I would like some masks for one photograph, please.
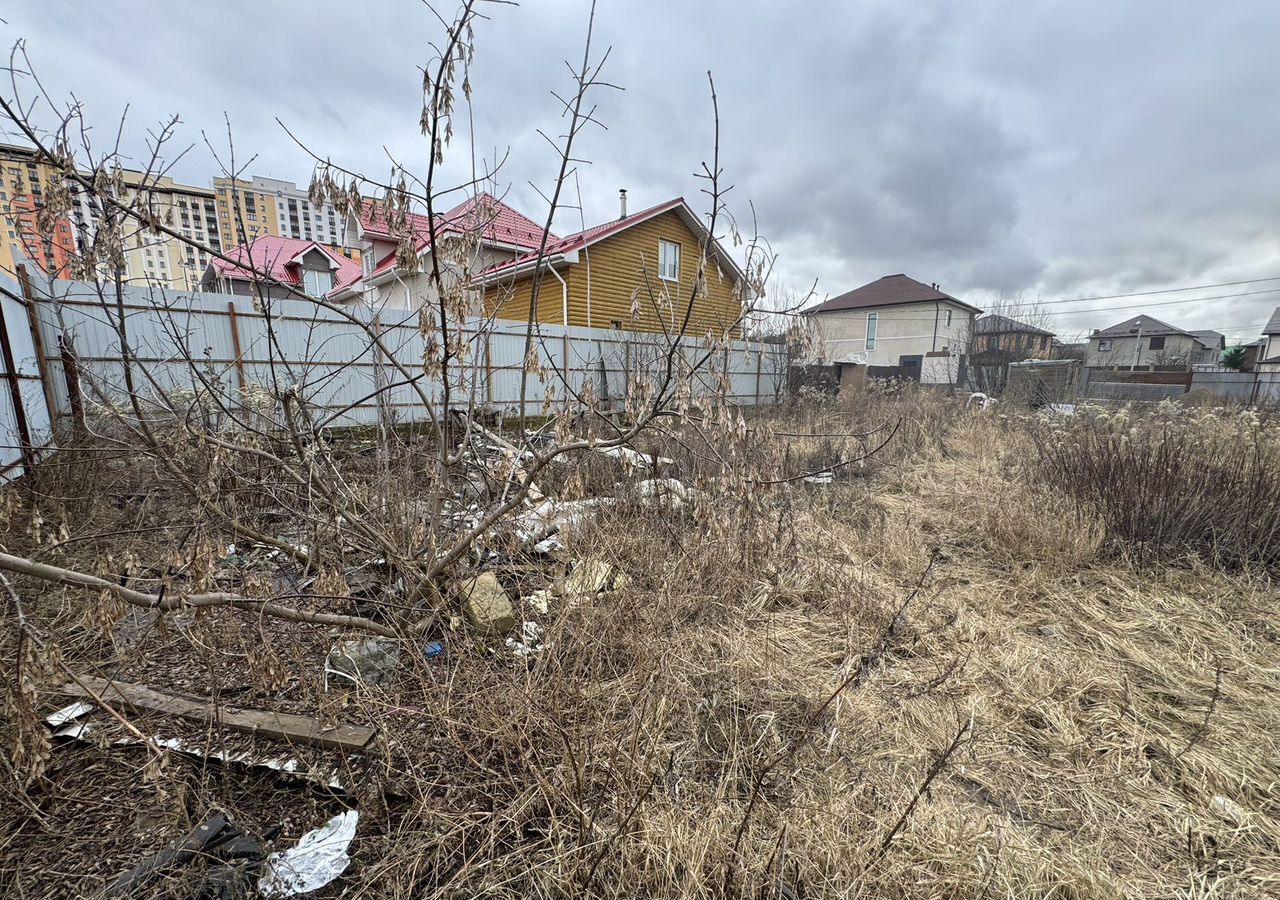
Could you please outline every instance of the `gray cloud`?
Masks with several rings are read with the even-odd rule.
[[[555,226],[565,232],[616,215],[616,189],[628,187],[633,209],[680,194],[702,207],[698,166],[710,157],[712,132],[706,70],[714,69],[722,115],[722,162],[734,187],[727,200],[741,223],[753,214],[781,256],[781,277],[835,294],[883,274],[904,271],[980,303],[1001,294],[1051,300],[1280,274],[1280,118],[1270,114],[1271,96],[1280,79],[1280,21],[1270,0],[1243,0],[1211,10],[1192,2],[1120,4],[827,2],[798,9],[780,3],[601,3],[594,46],[613,49],[604,75],[626,89],[596,93],[603,128],[584,133],[576,181]],[[4,34],[24,38],[50,90],[77,93],[105,140],[125,103],[131,104],[130,152],[141,155],[146,126],[170,113],[182,114],[184,142],[195,145],[175,174],[202,183],[215,168],[199,134],[223,140],[223,112],[232,119],[239,158],[257,153],[252,172],[307,181],[310,161],[274,124],[277,116],[316,150],[374,177],[386,174],[388,152],[422,170],[427,148],[416,131],[421,73],[441,29],[420,2],[223,4],[218,7],[102,0],[67,16],[36,0],[18,0]],[[563,59],[580,59],[587,4],[578,0],[543,0],[520,7],[493,5],[477,30],[474,123],[463,122],[443,177],[462,181],[472,169],[465,137],[474,127],[477,160],[507,156],[498,184],[512,202],[536,215],[556,161],[538,131],[556,135],[564,126],[548,90],[568,87]],[[1188,327],[1254,335],[1279,293],[1145,310]],[[1053,322],[1063,332],[1078,332],[1122,318],[1104,300],[1093,315],[1074,307]]]

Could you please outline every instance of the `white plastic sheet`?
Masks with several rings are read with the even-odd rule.
[[[347,851],[356,831],[358,812],[353,810],[340,813],[322,826],[303,835],[295,847],[269,855],[258,889],[267,897],[291,897],[315,891],[336,879],[349,865],[350,857]]]

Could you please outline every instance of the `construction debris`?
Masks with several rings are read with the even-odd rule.
[[[673,478],[655,478],[642,480],[635,483],[636,496],[648,504],[678,510],[683,508],[694,500],[696,492],[690,489],[680,480]]]
[[[554,599],[554,594],[549,589],[540,589],[534,591],[527,596],[525,600],[531,608],[540,613],[545,615],[549,612],[552,599]]]
[[[523,621],[521,628],[521,640],[513,637],[508,637],[505,644],[516,656],[523,657],[534,656],[541,653],[545,648],[545,644],[542,638],[543,629],[536,621]]]
[[[400,642],[378,638],[340,640],[329,652],[325,666],[326,685],[339,684],[383,687],[392,683],[400,658]]]
[[[516,622],[514,609],[509,598],[493,572],[483,572],[463,583],[460,590],[463,597],[462,610],[469,623],[485,637],[502,637],[511,631]]]
[[[660,456],[656,457],[644,454],[629,447],[621,446],[599,447],[592,448],[593,452],[618,460],[628,469],[637,469],[648,470],[658,466],[673,465],[673,460],[669,458]]]
[[[614,497],[597,497],[573,501],[556,501],[548,498],[514,519],[517,538],[525,544],[540,542],[566,528],[577,526],[600,509],[617,503]]]
[[[141,712],[155,712],[204,723],[213,722],[236,731],[273,738],[281,741],[349,752],[361,752],[371,743],[375,733],[372,729],[361,726],[340,724],[329,726],[314,718],[289,714],[216,705],[208,698],[196,701],[170,695],[143,686],[80,675],[72,682],[61,686],[60,691],[64,695],[80,696],[122,705]]]
[[[597,557],[590,557],[575,564],[565,582],[565,593],[567,597],[573,598],[597,594],[607,591],[613,586],[617,573],[616,569],[612,564]]]
[[[224,814],[215,812],[190,833],[173,841],[170,846],[117,877],[103,892],[106,897],[141,896],[141,892],[168,871],[180,866],[188,865],[203,857],[219,861],[208,869],[199,896],[228,900],[249,896],[252,881],[265,855],[262,840],[243,833],[228,821]]]
[[[336,815],[324,825],[303,835],[296,846],[285,851],[274,853],[267,859],[266,869],[259,883],[259,888],[264,897],[289,897],[312,892],[330,883],[345,871],[351,861],[348,849],[354,837],[359,816],[358,811],[350,810]]]

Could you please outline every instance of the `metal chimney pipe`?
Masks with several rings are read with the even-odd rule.
[[[619,190],[620,206],[620,219],[625,219],[627,215],[627,191],[625,188]]]

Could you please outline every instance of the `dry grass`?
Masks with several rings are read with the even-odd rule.
[[[556,604],[545,617],[551,647],[529,668],[452,630],[448,663],[407,665],[394,691],[350,697],[340,710],[316,681],[327,637],[316,629],[276,628],[243,636],[245,615],[225,610],[168,633],[116,672],[163,678],[163,660],[219,640],[206,668],[225,686],[255,684],[237,703],[315,708],[384,728],[388,741],[357,798],[363,817],[346,896],[856,897],[1235,898],[1280,895],[1280,705],[1280,607],[1266,578],[1197,566],[1136,568],[1107,549],[1103,520],[1038,481],[1026,425],[960,409],[948,397],[879,393],[852,407],[799,407],[756,417],[738,446],[703,448],[689,435],[665,448],[689,482],[713,492],[710,501],[675,512],[624,503],[571,537],[572,553],[603,556],[631,577],[617,593]],[[14,896],[68,881],[55,861],[96,845],[86,818],[102,798],[77,811],[46,799],[92,788],[54,772],[24,795],[51,812],[46,842],[31,842],[32,820],[11,783],[0,824],[0,884]],[[83,600],[25,584],[41,621],[77,666],[118,667],[114,647],[75,629],[68,609]],[[901,419],[898,434],[872,464],[844,466],[831,486],[746,487],[743,479],[796,473],[857,455],[863,439],[844,435]],[[211,770],[194,776],[171,826],[221,803],[244,807]],[[271,650],[287,671],[289,687],[272,693],[251,670],[253,645]],[[119,866],[159,846],[151,836],[111,849]],[[618,474],[593,469],[578,489],[603,490]],[[733,458],[735,476],[714,480],[716,452]],[[113,799],[141,805],[152,786]],[[850,685],[870,649],[885,651]]]

